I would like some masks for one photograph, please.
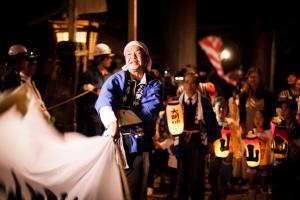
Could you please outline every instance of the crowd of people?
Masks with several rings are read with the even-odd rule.
[[[294,73],[289,75],[287,79],[289,88],[285,89],[277,94],[268,90],[264,84],[260,68],[255,67],[249,68],[243,80],[231,97],[227,99],[214,93],[214,97],[204,95],[206,92],[200,92],[202,96],[207,96],[211,103],[203,109],[208,112],[212,107],[215,115],[210,117],[210,119],[215,118],[217,123],[214,130],[208,126],[206,132],[209,137],[210,130],[217,134],[217,126],[221,131],[230,129],[229,155],[224,158],[216,156],[216,149],[210,146],[219,138],[216,137],[208,142],[209,151],[205,152],[201,157],[206,160],[201,161],[197,160],[199,151],[194,149],[195,142],[191,143],[191,138],[195,137],[195,133],[191,136],[185,131],[179,138],[190,138],[184,142],[176,141],[176,137],[173,136],[173,144],[168,141],[169,151],[169,156],[173,159],[174,154],[178,153],[176,146],[184,146],[184,155],[190,158],[194,163],[188,160],[184,160],[184,165],[180,164],[182,160],[182,155],[176,155],[178,163],[177,170],[179,180],[177,184],[178,190],[177,199],[188,199],[188,194],[194,199],[204,199],[203,193],[201,196],[194,196],[195,180],[200,177],[201,181],[196,184],[199,193],[203,188],[203,170],[199,168],[195,174],[193,169],[201,163],[205,162],[208,169],[208,180],[211,187],[211,192],[210,199],[226,199],[230,191],[234,190],[236,184],[248,184],[248,196],[250,200],[255,200],[258,192],[263,199],[299,199],[300,177],[300,123],[299,125],[300,80]],[[259,163],[256,167],[246,165],[249,155],[249,150],[245,142],[250,137],[257,137],[259,141],[260,150]],[[286,133],[286,140],[287,150],[285,156],[277,156],[277,133],[271,125],[275,126]],[[167,129],[157,129],[157,135],[160,135],[157,146],[160,152],[163,147],[164,141],[170,140],[170,137],[164,135],[170,134]],[[196,115],[188,111],[184,113],[184,122],[185,130],[190,130],[186,126],[192,122]],[[183,84],[178,89],[187,92],[191,89],[187,84],[189,78],[189,74],[195,72],[187,72]],[[169,192],[173,198],[174,191],[171,186],[166,192]],[[198,83],[195,86],[199,92],[203,83]],[[181,104],[186,111],[187,98]],[[160,117],[159,124],[165,124],[164,119]],[[183,187],[187,197],[181,196]],[[190,110],[197,112],[197,105]],[[182,177],[187,180],[182,186]],[[152,188],[149,188],[149,195],[152,195]],[[204,119],[205,124],[210,121]],[[174,181],[169,183],[174,186]],[[186,152],[187,146],[190,152]],[[186,169],[182,166],[189,166]],[[195,141],[200,142],[200,138]],[[188,118],[186,115],[192,115]]]
[[[300,78],[294,73],[289,75],[287,79],[289,87],[277,94],[266,89],[260,68],[254,67],[250,68],[230,98],[222,97],[211,82],[200,83],[198,71],[186,71],[182,85],[176,85],[163,76],[156,70],[152,68],[152,61],[148,48],[144,43],[137,41],[131,41],[124,48],[125,65],[115,73],[109,70],[114,55],[108,45],[101,43],[96,46],[94,54],[95,58],[93,65],[85,73],[80,83],[80,91],[91,91],[82,102],[80,113],[84,121],[81,131],[88,136],[103,135],[112,137],[121,150],[124,167],[132,199],[145,199],[153,194],[153,185],[154,177],[160,176],[161,187],[167,178],[169,185],[165,187],[169,199],[187,199],[197,200],[205,198],[205,173],[207,168],[209,183],[212,189],[210,199],[226,199],[233,185],[241,182],[248,184],[249,200],[256,200],[256,194],[259,190],[264,199],[300,199],[300,97]],[[25,46],[19,44],[11,46],[7,54],[9,58],[7,68],[1,78],[0,92],[26,84],[31,88],[40,108],[46,119],[50,121],[51,117],[32,79],[35,71],[36,56],[29,53]],[[169,100],[177,100],[183,109],[184,131],[179,135],[172,135],[168,129],[165,108]],[[260,145],[259,165],[255,167],[247,166],[249,151],[245,142],[252,134],[259,139]],[[274,155],[277,151],[275,141],[276,129],[271,129],[272,124],[284,130],[287,134],[287,154],[279,158]],[[216,142],[222,139],[226,142],[221,147],[230,151],[226,157],[217,156]],[[230,132],[229,141],[225,140],[222,135],[224,131]]]

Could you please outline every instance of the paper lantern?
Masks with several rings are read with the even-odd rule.
[[[179,103],[179,101],[173,100],[172,101],[168,101],[166,108],[167,121],[168,125],[169,132],[173,135],[178,135],[182,133],[184,129],[184,124],[183,111],[181,106]]]
[[[253,133],[255,132],[250,131],[252,132],[248,133],[244,142],[245,142],[246,158],[247,165],[251,168],[259,166],[261,154],[260,151],[260,142],[256,134]]]
[[[229,155],[230,139],[231,135],[231,131],[226,127],[225,127],[221,129],[221,135],[222,137],[214,142],[214,151],[216,156],[218,157],[225,158]]]
[[[285,126],[276,126],[276,124],[272,130],[273,131],[273,140],[271,146],[272,151],[273,149],[274,157],[277,159],[281,159],[286,158],[286,157],[288,153],[288,135]]]

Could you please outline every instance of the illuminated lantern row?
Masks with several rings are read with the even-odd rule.
[[[248,133],[244,142],[245,142],[246,158],[247,165],[250,167],[255,167],[259,166],[261,154],[260,149],[260,142],[257,136],[257,135],[252,132],[251,132],[249,133]]]
[[[221,135],[222,137],[214,142],[214,151],[216,156],[218,157],[225,158],[229,155],[230,141],[231,133],[229,129],[230,128],[225,127],[221,129]]]
[[[182,133],[184,129],[184,124],[183,111],[181,106],[179,103],[179,101],[173,100],[172,101],[168,101],[166,108],[167,120],[169,132],[173,135],[178,135]]]
[[[275,126],[273,136],[273,140],[271,146],[272,151],[273,149],[274,157],[277,159],[281,159],[286,158],[286,157],[288,153],[288,135],[285,127],[281,126]]]

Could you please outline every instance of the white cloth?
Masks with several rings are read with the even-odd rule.
[[[99,110],[100,116],[102,122],[106,129],[109,125],[113,122],[117,121],[117,119],[115,115],[114,111],[113,111],[111,106],[105,106],[103,107]]]
[[[32,95],[14,94],[16,96],[10,96],[6,93],[0,95],[0,180],[4,185],[5,189],[0,194],[0,199],[7,199],[8,193],[16,193],[18,182],[20,185],[20,191],[23,199],[32,199],[32,195],[28,187],[29,184],[35,193],[46,197],[45,188],[51,191],[59,200],[64,192],[67,196],[67,199],[96,199],[111,199],[115,200],[124,199],[120,175],[116,160],[114,145],[112,138],[99,136],[88,138],[77,133],[60,133],[45,120],[35,103]],[[22,86],[16,89],[21,91],[25,88]],[[13,172],[15,174],[16,180],[14,180]],[[30,101],[26,101],[28,96]]]

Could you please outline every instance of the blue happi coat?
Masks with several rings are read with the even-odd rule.
[[[141,151],[150,151],[153,147],[153,142],[152,138],[155,133],[155,123],[158,117],[159,112],[161,107],[161,81],[146,73],[146,79],[147,83],[144,90],[139,106],[132,109],[135,114],[143,121],[142,125],[144,130],[144,135],[142,139]],[[129,72],[121,70],[110,77],[104,84],[95,105],[97,112],[99,112],[102,107],[106,106],[110,106],[114,112],[115,111],[121,109],[122,109],[123,101],[123,97],[125,93],[126,85],[127,80],[129,76]]]

